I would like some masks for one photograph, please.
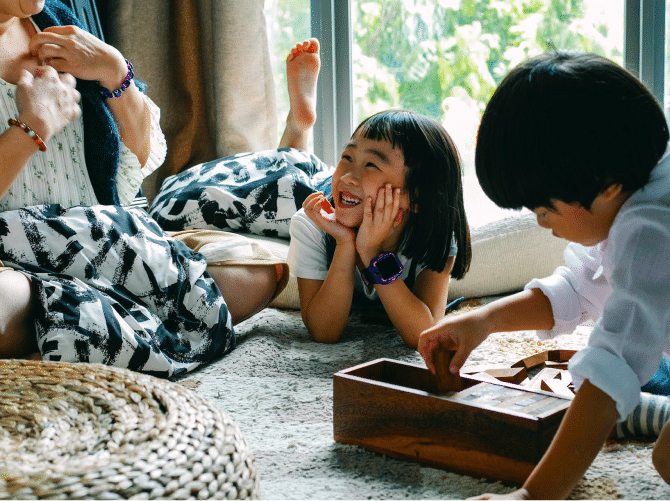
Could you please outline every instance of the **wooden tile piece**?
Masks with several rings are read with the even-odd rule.
[[[499,381],[497,378],[484,371],[472,374],[472,376],[478,379],[480,379],[484,381],[490,381],[494,382]]]
[[[558,362],[565,362],[569,361],[572,356],[576,353],[576,350],[549,350],[547,353],[548,359],[549,361]]]
[[[568,366],[568,362],[557,362],[549,360],[545,362],[545,366],[547,367],[559,369],[563,370],[567,370]]]
[[[511,365],[507,364],[480,364],[478,365],[474,365],[462,367],[460,371],[461,374],[474,374],[486,371],[492,369],[509,369]]]
[[[558,378],[551,379],[545,379],[541,381],[540,389],[552,392],[556,394],[573,398],[574,394],[562,380]]]
[[[455,353],[452,349],[447,351],[441,351],[436,354],[434,361],[436,372],[436,383],[438,391],[441,395],[448,392],[458,391],[462,389],[461,377],[460,374],[452,374],[449,370],[449,366],[452,358]]]
[[[541,389],[542,380],[553,379],[560,374],[560,369],[548,368],[543,368],[537,375],[531,379],[529,383],[526,387],[530,389],[534,389],[537,390]]]
[[[501,381],[516,384],[520,383],[527,378],[527,372],[525,367],[512,367],[514,368],[500,369],[489,369],[484,372],[488,374]]]
[[[548,360],[548,352],[544,351],[530,356],[520,360],[513,364],[512,363],[512,367],[523,367],[527,370],[541,365]]]

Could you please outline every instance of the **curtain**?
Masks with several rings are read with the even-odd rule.
[[[164,178],[197,164],[236,153],[268,149],[277,147],[277,121],[276,100],[264,10],[264,0],[107,0],[99,9],[104,20],[106,41],[117,48],[134,65],[137,76],[148,84],[147,94],[161,108],[161,126],[168,142],[168,154],[165,164],[143,184],[147,198],[152,199]]]

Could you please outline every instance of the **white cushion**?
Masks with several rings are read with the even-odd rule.
[[[472,259],[469,271],[462,280],[452,280],[450,284],[449,299],[463,296],[467,298],[494,295],[521,290],[532,278],[549,276],[558,266],[563,265],[563,251],[568,242],[552,236],[550,231],[539,226],[533,213],[512,213],[505,218],[471,229]]]

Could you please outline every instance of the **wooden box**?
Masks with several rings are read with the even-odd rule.
[[[462,390],[437,396],[436,379],[426,368],[388,359],[379,359],[338,372],[334,376],[333,414],[335,441],[359,446],[382,454],[460,473],[518,484],[523,483],[550,444],[571,399],[541,390],[530,390],[518,385],[501,382],[482,381],[475,376],[461,375]]]

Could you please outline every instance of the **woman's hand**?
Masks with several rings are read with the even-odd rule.
[[[356,237],[356,248],[365,266],[385,248],[396,249],[402,228],[400,226],[403,214],[400,208],[401,192],[400,188],[393,188],[389,183],[378,191],[376,201],[373,208],[372,197],[368,197],[365,202],[364,218]]]
[[[335,238],[337,243],[354,243],[356,236],[355,232],[337,221],[330,205],[330,204],[322,192],[317,192],[309,195],[302,206],[307,216],[321,229]]]
[[[104,87],[111,91],[117,89],[123,81],[128,71],[124,58],[118,50],[102,41],[93,35],[75,26],[53,26],[46,29],[32,38],[30,44],[31,53],[54,68],[59,72],[69,73],[77,78],[85,80],[96,80]]]
[[[75,88],[76,82],[72,75],[65,73],[59,74],[53,67],[36,67],[34,75],[24,70],[17,83],[16,96],[16,101],[19,112],[18,119],[27,124],[45,141],[80,116],[81,110],[79,106],[80,94]]]
[[[438,352],[446,350],[455,350],[449,369],[451,373],[457,374],[471,352],[488,337],[489,333],[485,316],[478,310],[456,316],[446,318],[420,334],[417,350],[423,358],[428,369],[434,374],[436,373],[435,364],[435,357]]]

